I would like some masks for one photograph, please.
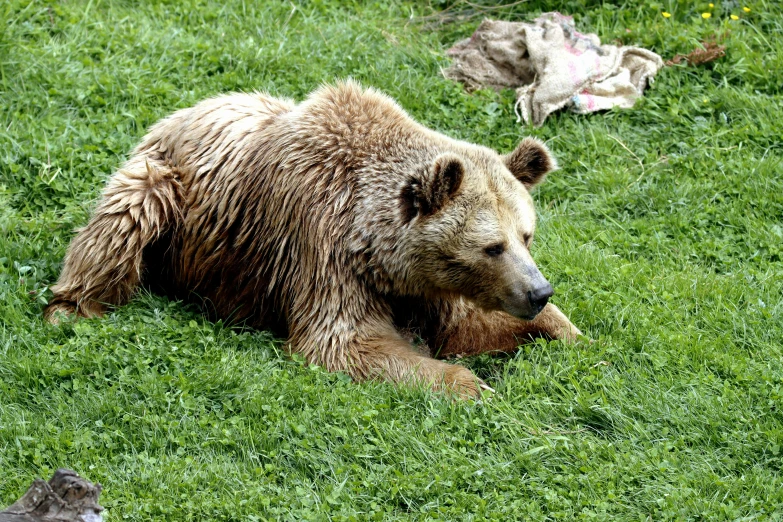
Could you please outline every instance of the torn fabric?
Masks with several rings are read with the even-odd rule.
[[[630,108],[663,65],[661,57],[655,53],[638,47],[603,45],[595,34],[582,34],[575,30],[573,18],[559,13],[545,13],[531,23],[484,20],[471,37],[455,44],[447,53],[453,58],[453,65],[442,72],[445,77],[462,82],[469,88],[491,87],[496,88],[515,88],[517,93],[516,114],[525,121],[540,126],[551,112],[567,106],[577,113],[587,113],[614,107]]]

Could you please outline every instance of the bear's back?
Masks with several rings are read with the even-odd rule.
[[[235,93],[205,100],[192,107],[180,110],[155,124],[133,153],[142,154],[177,169],[186,190],[197,177],[216,173],[221,164],[251,150],[254,137],[258,130],[270,125],[274,119],[294,108],[293,100],[275,98],[262,93]]]

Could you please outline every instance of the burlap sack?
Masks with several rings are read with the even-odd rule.
[[[582,34],[575,30],[572,18],[558,13],[546,13],[531,23],[485,20],[470,38],[457,43],[447,52],[453,59],[453,65],[442,72],[445,76],[463,83],[471,89],[486,86],[497,88],[515,88],[517,93],[516,114],[527,122],[531,121],[539,127],[551,112],[567,106],[581,114],[614,107],[630,108],[664,63],[656,53],[637,47],[602,45],[595,34]]]

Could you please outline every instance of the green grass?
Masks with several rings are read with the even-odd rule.
[[[467,92],[439,76],[448,45],[472,32],[481,17],[465,2],[450,10],[462,21],[424,26],[415,19],[449,7],[449,3],[339,2],[119,1],[31,2],[12,0],[0,4],[0,361],[0,506],[15,501],[35,476],[48,477],[56,467],[69,467],[103,485],[109,520],[782,520],[783,512],[783,7],[774,0],[718,1],[706,21],[707,2],[676,1],[603,3],[591,0],[531,1],[493,12],[509,19],[530,19],[546,9],[574,14],[578,26],[603,38],[652,48],[666,58],[692,50],[699,41],[723,34],[727,57],[702,67],[667,67],[635,109],[584,116],[557,113],[539,130],[515,123],[512,92]],[[430,392],[370,383],[359,385],[286,356],[283,343],[266,334],[207,322],[198,310],[147,294],[102,319],[51,327],[40,316],[74,229],[84,224],[103,184],[153,121],[217,92],[260,89],[299,99],[323,82],[350,76],[393,95],[416,119],[447,134],[507,151],[525,134],[547,139],[562,166],[535,194],[541,219],[533,254],[558,291],[554,300],[596,343],[535,343],[506,358],[479,357],[465,362],[499,392],[486,404],[456,403]]]

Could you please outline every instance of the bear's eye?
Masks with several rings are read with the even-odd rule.
[[[524,234],[523,239],[526,246],[527,247],[529,248],[532,242],[532,238],[533,239],[531,234]]]
[[[484,248],[484,250],[487,255],[491,257],[495,257],[499,256],[505,252],[505,246],[501,243]]]

